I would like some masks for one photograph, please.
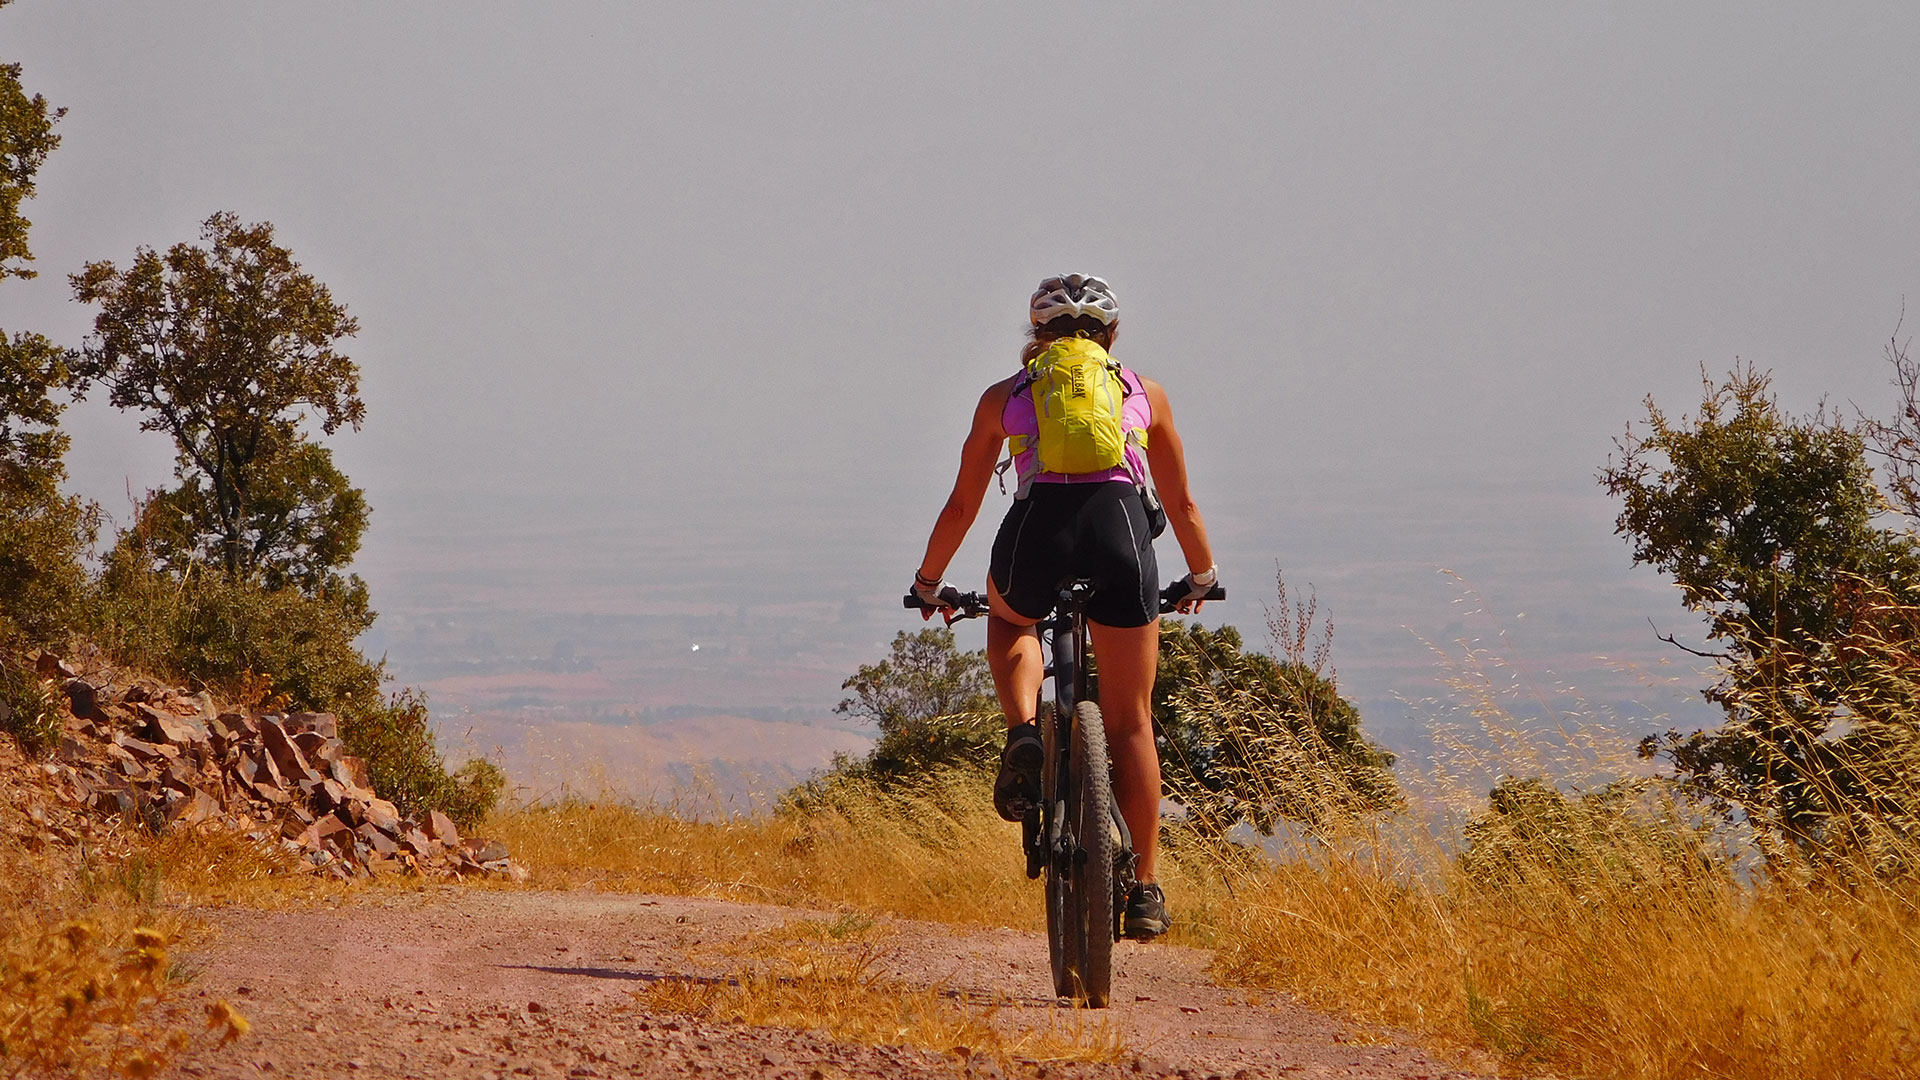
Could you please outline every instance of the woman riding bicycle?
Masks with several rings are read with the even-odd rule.
[[[1124,925],[1127,935],[1141,940],[1163,934],[1169,925],[1163,892],[1155,882],[1161,778],[1151,721],[1151,699],[1158,654],[1160,588],[1140,448],[1164,503],[1165,514],[1190,568],[1180,612],[1195,611],[1218,577],[1200,513],[1189,491],[1182,445],[1161,385],[1113,363],[1107,356],[1118,331],[1117,304],[1105,280],[1076,274],[1046,279],[1030,300],[1031,339],[1022,352],[1022,371],[989,387],[978,402],[954,487],[932,531],[913,589],[922,602],[945,608],[943,574],[976,517],[1003,444],[1011,439],[1021,488],[995,539],[989,568],[987,658],[1009,729],[993,794],[997,811],[1009,821],[1021,821],[1039,802],[1043,744],[1035,717],[1045,666],[1035,624],[1050,613],[1064,579],[1090,578],[1096,590],[1086,610],[1093,651],[1099,662],[1098,698],[1113,762],[1115,795],[1137,848],[1136,885],[1128,897]],[[1049,359],[1063,350],[1093,355],[1113,373],[1113,401],[1126,435],[1118,464],[1091,472],[1050,472],[1039,462],[1049,443],[1040,418],[1048,400],[1032,391]]]

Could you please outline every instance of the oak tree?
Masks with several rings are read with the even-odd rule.
[[[90,263],[71,279],[76,299],[101,308],[74,370],[82,388],[95,381],[108,386],[113,406],[142,413],[142,429],[167,433],[175,441],[178,488],[160,494],[153,510],[165,559],[201,555],[233,578],[324,588],[355,549],[366,515],[364,501],[332,467],[329,454],[306,439],[300,425],[311,418],[327,434],[363,420],[357,366],[338,346],[359,329],[347,310],[275,240],[270,223],[243,225],[232,213],[216,213],[203,223],[201,245],[178,243],[163,254],[143,247],[124,270],[109,262]]]
[[[1892,700],[1875,688],[1890,678],[1911,683],[1915,669],[1887,628],[1888,619],[1920,603],[1920,544],[1910,532],[1881,522],[1891,507],[1875,483],[1861,430],[1822,410],[1798,419],[1782,412],[1764,374],[1745,366],[1720,383],[1703,377],[1703,399],[1696,416],[1671,419],[1649,399],[1645,429],[1629,429],[1599,479],[1622,503],[1615,530],[1632,541],[1634,562],[1655,566],[1676,581],[1685,607],[1708,616],[1707,648],[1681,647],[1718,660],[1719,680],[1704,692],[1726,712],[1718,729],[1648,737],[1641,753],[1667,757],[1690,790],[1802,851],[1829,848],[1861,799],[1870,800],[1887,746],[1874,699]]]
[[[80,559],[93,541],[97,513],[91,505],[61,493],[68,437],[58,428],[65,402],[57,396],[69,379],[69,354],[41,335],[0,330],[0,645],[19,638],[31,642],[51,642],[70,626],[86,580]],[[0,64],[0,284],[9,278],[31,278],[28,222],[20,205],[34,194],[37,171],[60,140],[52,129],[65,110],[50,107],[42,95],[28,95],[22,86],[20,64]]]

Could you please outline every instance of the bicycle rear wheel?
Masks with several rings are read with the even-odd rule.
[[[1119,837],[1113,823],[1113,800],[1109,757],[1102,715],[1094,701],[1076,704],[1069,761],[1073,790],[1066,794],[1073,837],[1084,852],[1084,862],[1076,856],[1071,877],[1071,937],[1077,946],[1079,984],[1074,995],[1092,1008],[1105,1008],[1109,1000],[1115,920],[1114,868]]]
[[[1080,963],[1078,938],[1073,932],[1071,876],[1061,865],[1060,850],[1063,834],[1071,834],[1068,820],[1064,745],[1071,742],[1068,726],[1057,702],[1045,705],[1047,722],[1042,733],[1045,753],[1042,782],[1041,844],[1043,848],[1049,957],[1056,997],[1075,997]]]

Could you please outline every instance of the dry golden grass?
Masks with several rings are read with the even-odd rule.
[[[169,949],[196,934],[191,919],[159,903],[163,868],[137,836],[96,833],[91,844],[47,844],[27,821],[23,805],[45,811],[44,793],[27,784],[6,784],[5,831],[23,839],[0,846],[0,1058],[0,1075],[149,1076],[190,1041],[187,1032],[168,1029],[152,1021],[153,1009],[189,976],[169,955]],[[224,1013],[213,1023],[225,1037],[243,1032],[246,1021],[218,1002]]]
[[[1412,813],[1297,847],[1280,861],[1239,874],[1217,938],[1216,974],[1225,981],[1286,989],[1311,1004],[1428,1034],[1457,1047],[1485,1049],[1520,1071],[1633,1080],[1724,1077],[1790,1080],[1920,1076],[1920,886],[1911,878],[1876,877],[1871,867],[1810,867],[1760,861],[1751,835],[1688,813],[1633,755],[1630,741],[1577,706],[1555,719],[1528,725],[1512,719],[1511,697],[1537,692],[1482,653],[1458,658],[1455,703],[1476,729],[1438,731],[1436,758],[1414,781]],[[1601,793],[1592,799],[1569,797],[1534,818],[1489,815],[1484,794],[1496,779],[1517,774],[1547,781],[1533,790]]]
[[[710,821],[689,820],[673,808],[572,800],[550,805],[508,807],[486,821],[486,835],[502,840],[529,872],[528,888],[592,887],[612,891],[681,894],[871,912],[957,924],[1044,929],[1040,886],[1025,877],[1018,825],[1003,822],[993,810],[986,780],[975,774],[955,772],[933,776],[917,786],[889,791],[856,781],[837,786],[834,798],[806,812],[763,813]],[[1161,880],[1194,902],[1182,908],[1184,940],[1200,940],[1209,930],[1216,888],[1204,882],[1211,860],[1168,860]]]
[[[1858,894],[1773,884],[1750,887],[1728,878],[1679,886],[1574,892],[1547,887],[1487,888],[1443,867],[1436,880],[1406,879],[1367,854],[1352,853],[1283,866],[1245,880],[1215,963],[1223,980],[1288,989],[1310,1004],[1439,1036],[1453,1045],[1490,1049],[1512,1063],[1595,1077],[1847,1078],[1920,1075],[1920,926],[1912,896],[1878,888]]]
[[[1040,1030],[995,1023],[998,1004],[970,1000],[937,987],[912,986],[885,973],[886,953],[870,920],[844,918],[832,923],[798,920],[758,935],[733,949],[735,964],[720,977],[669,979],[634,995],[642,1008],[683,1013],[726,1022],[822,1030],[832,1039],[878,1045],[907,1045],[971,1057],[986,1056],[1004,1061],[1114,1061],[1125,1055],[1124,1044],[1110,1023],[1077,1012]]]
[[[157,835],[99,820],[63,802],[47,777],[22,759],[10,740],[0,739],[0,1075],[150,1076],[192,1038],[232,1039],[244,1035],[248,1022],[223,1001],[209,1006],[206,1035],[165,1028],[153,1020],[155,1008],[195,976],[177,953],[206,933],[192,909],[204,903],[295,904],[351,888],[296,872],[292,860],[277,847],[209,826]]]

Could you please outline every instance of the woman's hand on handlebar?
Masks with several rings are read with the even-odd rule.
[[[1205,602],[1226,599],[1226,593],[1223,586],[1218,583],[1217,571],[1210,569],[1200,581],[1195,581],[1196,575],[1191,573],[1167,586],[1161,593],[1161,613],[1193,614],[1200,611]]]
[[[958,606],[959,591],[944,579],[935,579],[930,582],[916,571],[914,583],[908,593],[920,602],[924,621],[930,620],[936,612],[946,615]]]
[[[929,620],[938,612],[949,625],[956,620],[979,617],[987,613],[988,603],[985,597],[977,593],[964,593],[944,580],[928,584],[916,574],[916,582],[903,599],[904,607],[921,610],[924,620]]]

